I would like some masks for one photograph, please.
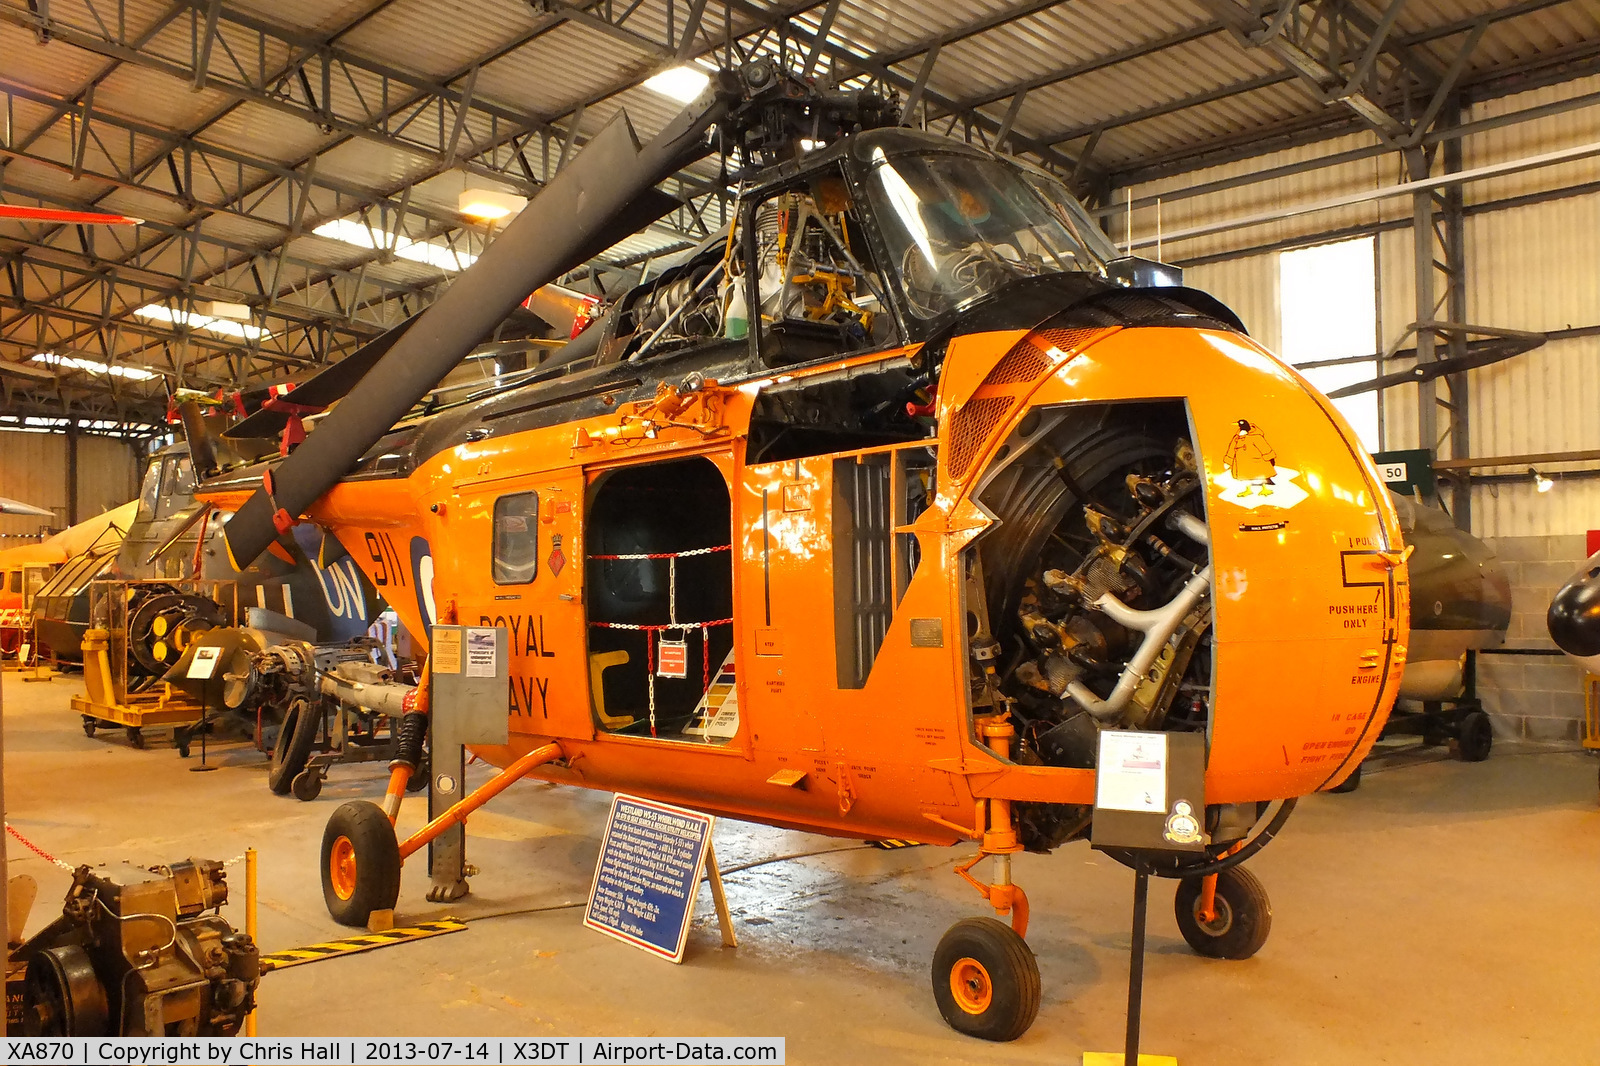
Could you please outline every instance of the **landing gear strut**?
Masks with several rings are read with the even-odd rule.
[[[1028,897],[1011,879],[1011,856],[1023,850],[1016,833],[1010,802],[1001,798],[982,801],[980,853],[954,870],[992,904],[997,914],[1011,917],[1010,927],[995,918],[969,918],[957,923],[943,936],[933,958],[932,981],[935,1000],[945,1021],[960,1033],[996,1041],[1011,1041],[1021,1036],[1033,1023],[1040,1005],[1041,982],[1036,958],[1024,939],[1029,921]],[[978,732],[1001,759],[1007,758],[1015,730],[1003,715],[981,720]],[[968,872],[985,857],[994,858],[994,882],[986,885]]]

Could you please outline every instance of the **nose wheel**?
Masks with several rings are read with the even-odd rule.
[[[1240,960],[1250,958],[1265,944],[1271,929],[1271,908],[1267,893],[1258,878],[1247,869],[1233,865],[1216,874],[1208,906],[1205,877],[1182,878],[1175,894],[1175,914],[1180,931],[1186,942],[1200,955],[1212,958]]]
[[[401,857],[393,827],[380,807],[367,801],[352,801],[339,806],[327,823],[322,843],[321,858],[322,885],[327,909],[336,922],[350,926],[365,926],[372,911],[393,908],[398,898],[401,876]]]
[[[932,982],[935,999],[943,1018],[958,1032],[993,1041],[1011,1041],[1021,1036],[1031,1025],[1040,1007],[1041,981],[1036,958],[1021,936],[1008,925],[991,917],[969,918],[953,925],[940,941],[933,958]]]

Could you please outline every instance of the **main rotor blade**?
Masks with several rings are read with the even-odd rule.
[[[394,345],[379,363],[273,472],[270,496],[265,485],[249,498],[224,528],[230,557],[236,568],[247,567],[297,517],[344,476],[380,438],[531,292],[580,263],[580,256],[616,217],[647,190],[710,150],[706,133],[727,109],[717,82],[667,126],[655,139],[641,149],[624,111],[611,121],[530,203]]]
[[[0,204],[0,220],[9,220],[66,224],[90,224],[135,225],[143,224],[145,220],[136,217],[94,212]]]
[[[295,404],[313,407],[326,407],[347,395],[359,382],[417,321],[423,312],[417,312],[344,358],[297,385],[286,398]],[[224,431],[222,435],[230,439],[273,438],[286,427],[289,415],[280,410],[261,408]]]
[[[1545,338],[1541,336],[1527,340],[1496,340],[1480,342],[1470,345],[1468,354],[1457,357],[1446,357],[1418,364],[1409,370],[1395,372],[1341,388],[1325,394],[1331,399],[1338,399],[1409,383],[1426,381],[1490,365],[1537,348],[1545,342]]]

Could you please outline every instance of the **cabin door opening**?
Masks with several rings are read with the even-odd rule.
[[[635,466],[602,472],[590,486],[585,535],[588,650],[592,709],[600,732],[706,744],[726,744],[738,731],[738,716],[732,682],[732,572],[730,492],[722,471],[708,459],[696,457]]]

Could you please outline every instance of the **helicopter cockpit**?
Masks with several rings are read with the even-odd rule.
[[[1043,172],[1029,173],[999,158],[940,149],[887,154],[882,143],[865,145],[870,162],[865,187],[889,260],[897,269],[910,313],[925,320],[961,308],[1017,279],[1066,272],[1105,274],[1105,263],[1116,254],[1083,210],[1058,182]]]

